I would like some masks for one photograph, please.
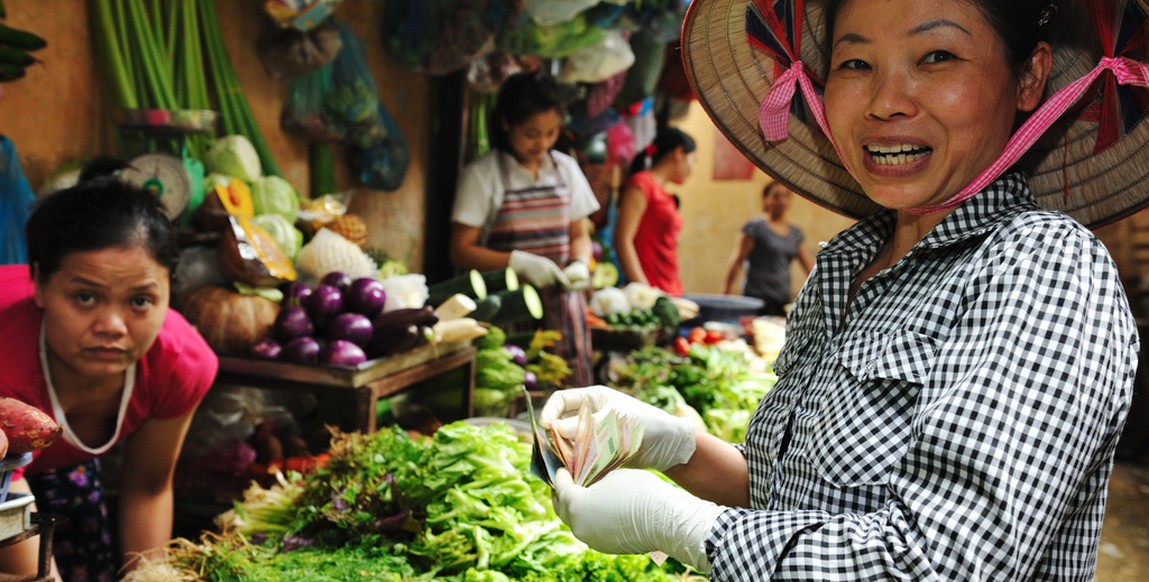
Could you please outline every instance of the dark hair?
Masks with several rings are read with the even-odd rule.
[[[554,111],[565,119],[566,113],[566,104],[558,82],[545,74],[537,72],[527,72],[513,75],[507,78],[499,88],[495,105],[490,115],[489,129],[491,145],[498,150],[510,152],[511,148],[507,127],[521,124],[537,114]]]
[[[128,162],[117,157],[103,156],[97,156],[88,161],[82,169],[77,182],[84,182],[103,177],[115,177],[119,172],[131,167]]]
[[[111,248],[139,246],[146,248],[160,265],[168,269],[169,275],[174,274],[179,255],[179,248],[175,231],[164,212],[163,204],[158,197],[140,188],[112,177],[100,177],[81,182],[74,186],[51,194],[37,202],[25,226],[29,265],[34,265],[36,275],[42,283],[59,270],[64,259],[70,254]]]
[[[1050,17],[1056,15],[1058,8],[1056,0],[969,0],[978,9],[1003,42],[1006,58],[1017,78],[1025,73],[1029,65],[1029,58],[1039,42],[1048,40]],[[833,32],[837,15],[847,0],[826,0],[823,6],[825,23],[823,45],[826,55],[830,55],[833,42]]]
[[[679,129],[669,126],[662,126],[658,130],[652,143],[637,153],[631,163],[629,171],[632,174],[651,168],[667,155],[673,153],[676,149],[681,148],[687,153],[695,152],[696,146],[693,138]]]
[[[778,187],[786,188],[784,184],[776,180],[772,180],[765,185],[762,191],[761,196],[764,198],[769,195],[772,190]]]

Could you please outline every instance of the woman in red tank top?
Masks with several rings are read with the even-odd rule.
[[[618,221],[615,237],[615,244],[623,274],[627,281],[645,283],[676,296],[683,294],[677,255],[678,236],[682,226],[682,218],[678,211],[678,200],[664,188],[667,183],[682,184],[690,174],[696,161],[694,139],[680,130],[667,126],[662,126],[651,144],[637,154],[630,168],[630,175],[620,196]]]

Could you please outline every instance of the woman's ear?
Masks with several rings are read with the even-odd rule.
[[[1034,50],[1029,59],[1026,69],[1022,74],[1019,80],[1019,89],[1017,105],[1019,111],[1032,111],[1041,103],[1052,65],[1052,49],[1048,42],[1040,42]]]
[[[44,306],[43,291],[39,275],[39,267],[38,262],[33,262],[29,267],[30,273],[34,286],[34,301],[36,305],[42,309]]]

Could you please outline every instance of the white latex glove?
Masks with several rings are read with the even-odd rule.
[[[569,526],[574,535],[593,549],[608,553],[643,553],[658,550],[703,573],[709,572],[711,565],[705,550],[705,541],[716,520],[725,508],[694,496],[645,470],[616,469],[588,488],[575,485],[567,469],[559,469],[554,484],[554,507],[561,520]]]
[[[690,419],[675,416],[623,393],[605,386],[599,386],[555,391],[547,401],[540,414],[540,423],[545,427],[554,426],[560,434],[568,438],[575,437],[579,410],[583,401],[587,401],[596,420],[600,420],[610,409],[635,420],[644,427],[641,445],[637,452],[625,465],[638,468],[648,467],[663,471],[673,466],[687,462],[693,455],[696,448],[695,425]]]
[[[584,261],[580,260],[576,260],[563,269],[563,271],[569,282],[565,288],[572,291],[583,291],[590,287],[590,273],[588,264]]]
[[[551,286],[557,283],[565,287],[569,285],[567,278],[563,271],[555,262],[548,258],[523,251],[516,250],[511,252],[508,266],[531,284],[539,288]]]

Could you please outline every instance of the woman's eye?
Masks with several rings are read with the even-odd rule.
[[[94,295],[89,293],[84,292],[76,293],[74,297],[77,303],[81,305],[91,305],[95,303],[96,299]]]
[[[839,70],[869,70],[869,65],[865,61],[858,59],[847,59],[840,63],[837,68]]]
[[[957,60],[957,57],[952,53],[943,50],[939,50],[928,53],[923,59],[922,62],[926,64],[934,64],[953,60]]]
[[[133,307],[138,308],[146,308],[152,305],[155,302],[149,297],[140,296],[140,297],[133,298],[132,303]]]

